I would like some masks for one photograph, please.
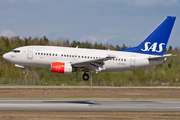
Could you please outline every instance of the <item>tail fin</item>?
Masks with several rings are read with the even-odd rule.
[[[138,46],[126,49],[120,50],[118,51],[132,52],[146,54],[157,55],[161,55],[162,57],[166,48],[167,43],[173,27],[176,17],[174,17],[168,16],[152,33],[139,45]]]

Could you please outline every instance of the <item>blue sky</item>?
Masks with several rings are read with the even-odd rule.
[[[114,45],[120,45],[124,44],[127,46],[136,46],[148,36],[167,16],[177,16],[176,20],[168,45],[172,45],[174,47],[180,47],[180,0],[0,0],[0,35],[9,37],[14,36],[19,36],[22,38],[31,36],[34,37],[40,37],[47,36],[47,38],[55,40],[57,38],[61,37],[65,39],[81,41],[86,41],[102,43],[108,43]]]

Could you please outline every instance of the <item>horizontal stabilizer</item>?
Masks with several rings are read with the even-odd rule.
[[[159,59],[172,57],[177,55],[168,54],[166,54],[162,56],[151,57],[147,59],[152,60]]]

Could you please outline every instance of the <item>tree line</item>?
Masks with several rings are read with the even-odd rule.
[[[26,72],[27,70],[27,75],[22,75],[22,70],[16,67],[11,63],[3,59],[2,56],[5,53],[11,51],[15,48],[23,46],[34,45],[58,46],[70,47],[74,47],[94,49],[101,49],[105,50],[109,49],[114,50],[119,50],[124,49],[130,47],[123,44],[122,46],[118,45],[114,46],[110,44],[106,43],[105,44],[94,42],[96,43],[92,43],[88,41],[82,42],[74,40],[71,43],[68,39],[58,38],[54,40],[49,39],[45,36],[41,38],[36,37],[34,38],[30,37],[22,39],[17,36],[9,38],[2,36],[0,38],[0,85],[6,84],[23,85],[90,85],[90,80],[86,82],[82,78],[83,72],[75,72],[69,75],[52,73],[49,69],[45,68],[39,68],[27,67]],[[129,85],[138,86],[164,85],[171,85],[175,86],[180,85],[180,77],[179,73],[180,69],[180,56],[179,58],[180,48],[173,48],[170,45],[169,48],[165,50],[165,54],[173,54],[177,56],[168,58],[164,64],[159,65],[136,70],[132,71],[114,72],[106,72],[92,73],[93,81],[92,85],[97,86],[131,86]]]

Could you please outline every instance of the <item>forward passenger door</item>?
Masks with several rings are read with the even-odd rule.
[[[27,58],[30,59],[34,58],[33,57],[33,48],[31,47],[29,48],[28,49]]]

